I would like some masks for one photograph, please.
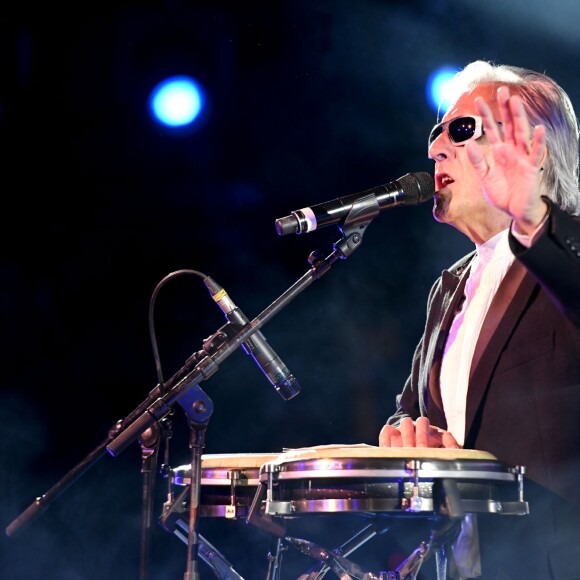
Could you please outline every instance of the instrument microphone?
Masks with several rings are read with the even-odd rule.
[[[291,212],[291,215],[277,219],[275,223],[277,233],[281,236],[293,233],[298,234],[310,232],[318,228],[344,222],[356,201],[364,197],[375,196],[380,211],[399,205],[415,205],[431,199],[435,192],[434,180],[430,174],[425,172],[409,173],[394,181],[359,193],[346,196]]]
[[[258,330],[242,343],[243,350],[252,357],[258,366],[284,400],[289,400],[298,394],[301,388],[297,380],[270,346],[262,333]],[[225,290],[210,277],[205,277],[204,282],[213,299],[220,308],[229,322],[243,326],[249,323],[245,315],[233,302]]]

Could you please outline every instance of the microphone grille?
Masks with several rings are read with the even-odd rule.
[[[433,177],[428,172],[417,172],[415,173],[409,173],[399,179],[398,181],[405,196],[408,200],[408,203],[422,203],[432,198],[435,192],[435,186]]]

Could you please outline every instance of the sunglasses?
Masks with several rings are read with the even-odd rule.
[[[435,125],[431,131],[428,141],[428,147],[430,147],[437,137],[447,130],[451,143],[456,146],[460,146],[465,142],[471,139],[479,139],[484,133],[482,122],[482,117],[473,115],[471,116],[463,116]]]

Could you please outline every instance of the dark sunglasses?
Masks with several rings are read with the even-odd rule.
[[[482,117],[473,115],[458,117],[448,121],[440,123],[434,126],[429,136],[428,143],[429,148],[437,137],[447,130],[451,143],[456,146],[460,146],[465,142],[471,139],[479,139],[484,133],[482,122]]]

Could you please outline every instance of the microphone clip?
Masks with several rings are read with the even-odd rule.
[[[339,255],[340,259],[346,259],[362,244],[362,239],[367,227],[375,217],[379,216],[380,208],[376,196],[371,194],[360,198],[354,202],[350,211],[343,223],[337,226],[344,237],[333,244],[333,248]]]
[[[202,344],[204,353],[209,356],[213,356],[222,350],[226,346],[228,342],[237,337],[243,329],[245,325],[234,322],[228,319],[228,322],[219,329],[213,334],[203,340]]]

